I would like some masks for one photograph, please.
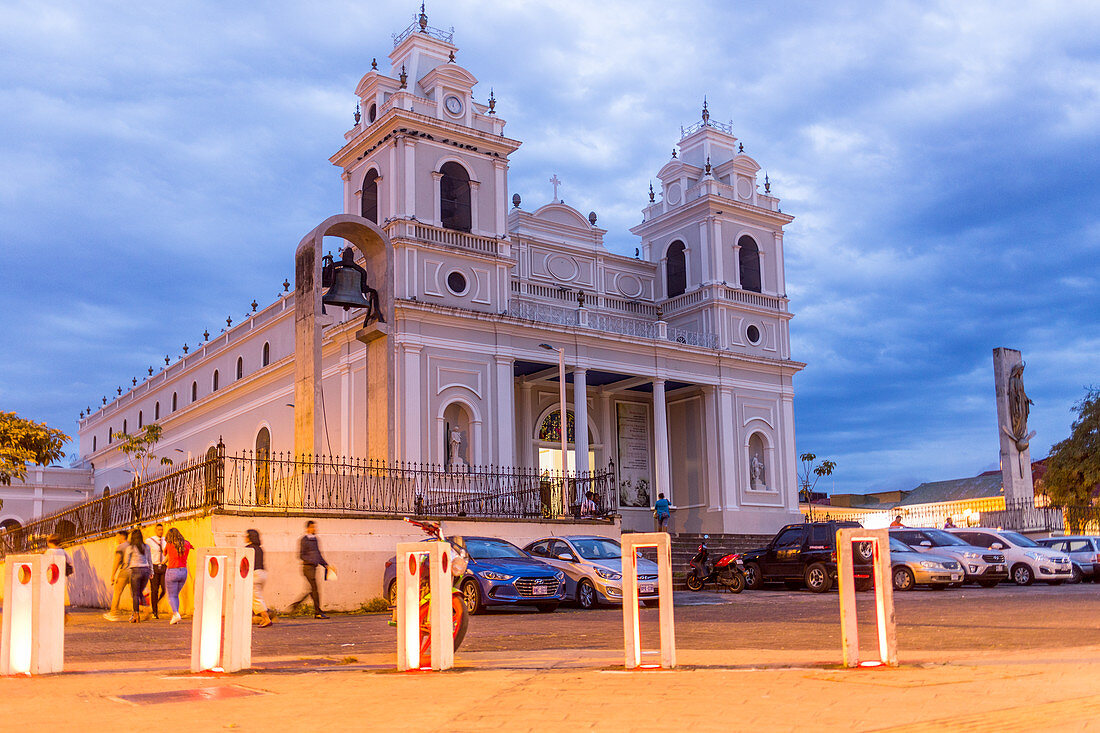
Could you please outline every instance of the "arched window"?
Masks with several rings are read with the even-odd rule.
[[[371,168],[365,175],[362,187],[361,208],[362,217],[374,223],[378,223],[378,187],[377,183],[378,173],[377,169]]]
[[[108,435],[108,442],[110,445],[113,441],[113,428],[109,426]]]
[[[262,353],[261,366],[264,367],[268,366],[270,363],[270,344],[266,341],[263,346]]]
[[[128,430],[127,420],[124,419],[122,426],[122,433],[125,434],[129,431]]]
[[[207,504],[210,504],[217,498],[218,490],[224,478],[223,469],[218,460],[218,448],[212,445],[205,453],[204,468],[204,486]]]
[[[239,380],[243,378],[244,372],[243,361],[243,357],[238,357],[236,365],[236,379]]]
[[[439,183],[440,187],[441,219],[442,226],[446,228],[469,232],[472,226],[471,213],[471,195],[470,178],[465,168],[454,162],[447,162],[439,169],[442,175]]]
[[[143,426],[143,412],[139,410],[138,423],[138,427],[140,430]]]
[[[191,388],[191,402],[197,401],[197,382],[193,381]]]
[[[154,415],[154,420],[160,420],[160,408],[159,401],[155,402]]]
[[[258,431],[255,446],[255,479],[256,501],[258,505],[264,505],[270,503],[271,475],[270,463],[271,449],[271,436],[268,427],[263,427]]]
[[[560,443],[561,438],[560,425],[560,409],[554,409],[547,414],[539,428],[538,439],[545,442]],[[572,410],[566,410],[567,430],[567,443],[572,444],[575,440],[574,414]],[[595,442],[590,428],[588,429],[590,445]]]
[[[93,451],[94,453],[97,449],[97,440],[96,436],[93,436]]]
[[[685,250],[684,242],[677,240],[670,245],[666,253],[666,285],[667,297],[671,298],[682,294],[686,291],[687,283],[687,274]]]
[[[752,237],[745,235],[738,240],[739,252],[740,284],[743,290],[758,292],[762,292],[761,281],[760,256],[758,245]]]
[[[219,370],[214,370],[212,377],[212,391],[217,391],[219,388]]]
[[[172,408],[171,406],[172,412],[173,412],[177,410],[178,401],[177,400],[177,393],[174,392],[172,396]]]

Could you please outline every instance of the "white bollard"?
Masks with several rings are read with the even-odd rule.
[[[658,562],[658,577],[660,652],[660,667],[675,668],[675,641],[673,611],[673,585],[671,563],[670,535],[664,532],[650,533],[627,533],[621,535],[623,611],[625,662],[626,669],[637,669],[643,666],[640,642],[639,601],[637,575],[637,548],[656,547]]]
[[[5,558],[4,604],[0,650],[0,675],[31,675],[61,672],[63,668],[64,646],[65,562],[64,555],[48,552],[43,555],[10,555]]]
[[[876,666],[898,666],[895,621],[888,529],[850,528],[839,528],[836,536],[838,587],[840,602],[843,659],[845,667]],[[874,581],[878,638],[879,642],[879,660],[861,663],[859,659],[859,645],[852,542],[869,542],[872,546],[872,577]]]
[[[209,671],[234,672],[251,667],[252,600],[254,565],[254,551],[250,548],[204,548],[197,551],[197,576],[195,580],[195,605],[192,630],[191,672],[195,673]]]
[[[454,664],[454,648],[451,576],[451,548],[448,542],[435,541],[431,542],[398,543],[396,548],[397,576],[397,621],[398,671],[423,668],[420,652],[420,566],[422,557],[428,556],[431,599],[428,618],[431,630],[430,669],[435,670],[451,669]]]

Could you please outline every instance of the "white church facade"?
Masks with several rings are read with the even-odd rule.
[[[564,350],[569,420],[567,470],[614,470],[623,529],[651,529],[653,503],[661,492],[673,502],[673,532],[766,533],[798,518],[792,378],[804,365],[791,359],[782,230],[792,219],[758,179],[760,165],[744,153],[730,127],[703,117],[684,132],[631,232],[638,237],[638,256],[624,256],[605,249],[598,221],[558,199],[530,208],[508,189],[509,164],[522,143],[507,136],[493,99],[477,98],[475,76],[456,62],[453,38],[421,22],[395,38],[387,74],[373,66],[356,87],[360,114],[331,160],[343,184],[343,214],[363,219],[386,236],[393,282],[373,284],[391,294],[385,341],[393,379],[373,380],[369,346],[360,339],[364,312],[329,307],[314,325],[322,331],[318,453],[461,467],[489,465],[561,470],[559,350]],[[293,451],[295,431],[295,294],[288,289],[277,300],[227,327],[81,416],[79,431],[81,465],[94,468],[95,491],[128,486],[133,476],[114,436],[157,421],[164,429],[157,453],[176,459],[202,456],[221,440],[228,450]],[[363,410],[371,393],[391,389],[391,440],[374,443]],[[337,259],[344,241],[326,238]]]

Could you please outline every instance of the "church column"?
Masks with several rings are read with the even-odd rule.
[[[601,440],[603,447],[603,454],[600,458],[600,464],[596,467],[601,470],[606,469],[610,460],[616,456],[617,440],[616,427],[616,419],[612,412],[611,393],[600,389],[599,396],[600,426]]]
[[[494,356],[496,375],[496,420],[497,426],[496,435],[497,443],[496,450],[496,463],[501,466],[515,466],[515,441],[516,431],[515,416],[514,359],[508,357]]]
[[[401,138],[403,141],[404,153],[403,157],[404,161],[404,175],[405,179],[404,194],[404,213],[409,216],[416,214],[415,189],[416,178],[415,165],[415,141],[408,138]]]
[[[495,211],[495,230],[493,236],[503,235],[507,230],[507,214],[508,210],[507,193],[507,167],[505,161],[498,159],[494,159],[495,187],[496,192]]]
[[[741,249],[740,245],[735,243],[733,247],[733,287],[737,289],[741,289],[740,266],[740,259],[739,254]]]
[[[724,387],[718,389],[717,432],[717,457],[720,464],[720,481],[723,491],[722,501],[725,509],[737,509],[739,505],[737,459],[740,454],[738,450],[735,423],[735,411],[733,389]]]
[[[699,222],[699,233],[700,247],[699,245],[700,267],[698,284],[703,285],[711,280],[711,264],[710,260],[711,254],[710,249],[709,230],[708,221],[711,217],[706,217],[703,221]]]
[[[472,180],[469,181],[470,192],[471,214],[471,233],[476,234],[481,234],[479,227],[479,217],[478,213],[479,207],[479,190],[480,182]]]
[[[705,430],[703,438],[703,460],[706,467],[706,487],[705,500],[709,511],[720,511],[722,507],[722,481],[721,460],[718,454],[720,443],[718,435],[718,396],[716,387],[707,385],[703,387],[705,418],[704,422]]]
[[[422,345],[405,343],[402,347],[402,393],[400,401],[403,407],[401,413],[402,417],[400,453],[404,461],[426,461],[421,438],[421,428],[424,422],[422,411],[421,357]]]
[[[674,504],[676,499],[671,495],[670,476],[670,463],[664,379],[654,379],[653,384],[654,439],[655,453],[655,482],[656,494],[664,493],[667,499]],[[656,500],[655,494],[651,499]]]
[[[776,254],[776,263],[777,281],[776,294],[782,297],[786,296],[785,283],[785,272],[783,248],[783,231],[779,230],[774,233],[774,237]]]
[[[575,435],[574,439],[575,451],[574,471],[579,472],[589,471],[588,457],[589,451],[586,369],[577,367],[573,371],[574,379],[574,415]]]
[[[437,227],[441,227],[441,181],[443,174],[437,170],[431,173],[433,180],[433,193],[434,199],[432,223]]]
[[[519,455],[522,467],[533,468],[537,467],[533,451],[532,435],[534,434],[534,427],[533,422],[536,417],[532,414],[533,406],[532,396],[533,385],[524,380],[520,385],[521,391],[521,413],[519,430],[520,436],[520,451]]]
[[[714,275],[713,279],[717,282],[725,282],[726,278],[724,264],[724,248],[722,244],[721,220],[716,217],[709,217],[711,225],[711,236],[710,240],[712,244],[711,248],[714,259]]]

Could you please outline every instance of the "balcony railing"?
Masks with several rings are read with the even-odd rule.
[[[391,463],[332,456],[296,457],[289,454],[265,455],[248,452],[228,457],[220,443],[215,455],[117,493],[100,497],[0,533],[0,554],[43,550],[48,535],[57,534],[68,544],[172,517],[217,511],[287,514],[292,513],[401,516],[464,517],[523,519],[578,515],[587,492],[595,492],[597,510],[588,516],[596,518],[618,513],[618,500],[612,469],[566,475],[531,468],[485,467],[445,467],[431,464]]]

